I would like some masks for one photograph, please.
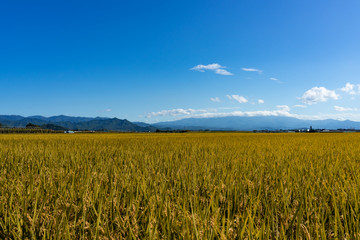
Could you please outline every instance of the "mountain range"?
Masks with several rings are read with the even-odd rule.
[[[0,122],[2,126],[11,127],[24,128],[27,124],[31,123],[39,126],[44,129],[61,130],[79,130],[102,131],[110,131],[133,132],[152,132],[157,131],[155,127],[149,125],[145,126],[140,126],[129,121],[125,119],[111,118],[104,118],[98,117],[94,118],[86,117],[74,117],[61,115],[52,117],[34,116],[25,117],[17,115],[0,115]]]
[[[330,119],[326,120],[305,120],[289,117],[268,116],[248,117],[243,117],[233,116],[231,117],[205,118],[188,118],[175,121],[154,123],[152,126],[159,128],[167,128],[185,130],[221,130],[227,131],[230,130],[241,131],[264,130],[278,130],[299,129],[308,128],[311,126],[316,129],[360,129],[360,122],[345,120],[347,121],[342,121]]]
[[[302,129],[312,127],[316,129],[360,129],[360,122],[347,120],[343,121],[330,119],[324,120],[304,120],[295,118],[287,117],[264,116],[260,117],[235,117],[199,118],[187,118],[179,120],[149,124],[141,122],[131,122],[125,119],[96,117],[97,118],[85,117],[74,117],[62,115],[49,117],[39,116],[33,116],[25,117],[17,115],[0,115],[0,122],[2,126],[23,128],[30,123],[37,125],[44,129],[63,130],[79,130],[102,131],[137,132],[154,132],[158,129],[163,130],[207,130],[230,131],[274,130]]]

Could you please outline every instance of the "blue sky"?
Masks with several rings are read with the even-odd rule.
[[[49,116],[63,114],[74,116],[98,116],[126,118],[132,121],[156,122],[191,117],[275,115],[318,119],[328,118],[360,120],[360,13],[360,1],[355,0],[343,1],[334,0],[304,1],[257,0],[239,1],[53,1],[5,1],[0,2],[0,78],[2,90],[0,96],[0,114],[39,115]]]

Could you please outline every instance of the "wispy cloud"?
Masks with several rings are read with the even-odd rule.
[[[243,111],[221,112],[217,112],[217,109],[178,109],[164,110],[157,112],[153,112],[149,113],[144,116],[148,118],[157,117],[172,117],[179,116],[179,119],[184,118],[196,117],[199,118],[220,117],[235,116],[250,116],[248,117],[255,116],[284,116],[293,117],[294,115],[289,113],[288,109],[284,106],[281,106],[276,110],[250,111],[244,112]]]
[[[101,113],[106,112],[110,112],[113,110],[111,109],[100,109],[102,110],[97,110],[97,112]]]
[[[262,99],[258,99],[257,103],[258,101],[258,104],[263,104],[264,102],[264,100]]]
[[[349,108],[338,106],[334,106],[334,108],[335,110],[340,112],[351,111],[357,111],[357,109],[355,108]]]
[[[148,113],[146,116],[147,118],[156,117],[179,117],[175,119],[192,118],[200,118],[223,117],[236,116],[243,117],[266,116],[276,116],[291,117],[299,119],[310,120],[321,120],[328,119],[345,120],[349,119],[355,121],[360,121],[360,114],[343,111],[337,114],[326,114],[320,113],[316,115],[303,115],[295,114],[290,112],[290,107],[286,105],[278,105],[276,110],[271,110],[249,111],[241,111],[237,110],[228,112],[223,112],[217,111],[221,109],[226,110],[236,109],[234,108],[228,108],[206,109],[178,109],[164,110],[157,112]],[[155,122],[159,122],[159,119],[155,118]],[[357,111],[357,108],[352,110]],[[344,109],[348,110],[347,108]]]
[[[191,115],[199,113],[205,113],[211,110],[201,109],[184,109],[178,108],[180,109],[163,110],[158,112],[151,112],[146,114],[147,119],[148,118],[155,117],[170,116],[187,115]]]
[[[269,110],[264,110],[262,111],[249,111],[245,112],[241,111],[236,111],[224,113],[213,113],[209,112],[209,113],[198,114],[196,117],[210,118],[211,117],[219,117],[238,116],[245,116],[249,117],[260,116],[282,116],[293,117],[294,115],[286,111],[279,110],[267,111]]]
[[[209,99],[213,102],[221,102],[220,98],[218,97],[214,97],[216,98],[211,98]]]
[[[225,75],[233,75],[233,74],[224,69],[216,69],[215,72],[216,74]]]
[[[262,70],[254,68],[242,68],[243,71],[250,72],[256,72],[260,74],[263,72]]]
[[[280,111],[289,112],[290,111],[290,107],[286,105],[278,105],[276,106]]]
[[[216,109],[220,110],[230,110],[241,109],[241,107],[220,107]]]
[[[272,77],[269,79],[271,80],[278,83],[282,83],[279,79]]]
[[[345,92],[351,95],[353,95],[360,94],[360,84],[354,85],[356,84],[352,84],[348,82],[344,87],[340,89],[340,90]]]
[[[305,92],[301,98],[300,96],[300,100],[304,103],[310,105],[315,104],[319,102],[325,102],[329,100],[330,99],[338,100],[339,98],[339,96],[335,91],[326,89],[325,87],[313,87]]]
[[[236,111],[223,113],[221,112],[212,112],[197,114],[190,117],[205,118],[218,117],[241,116],[246,116],[250,117],[257,116],[276,116],[291,117],[299,119],[310,120],[323,120],[328,119],[343,120],[347,120],[360,121],[360,114],[356,113],[344,113],[344,112],[337,114],[322,114],[322,113],[315,115],[301,115],[292,113],[287,111],[283,111],[278,109],[279,110],[273,110],[251,111],[246,112],[240,111]]]
[[[307,108],[307,106],[305,105],[295,105],[292,107],[299,108]]]
[[[189,70],[192,70],[202,72],[206,72],[204,71],[209,70],[215,72],[216,74],[225,75],[233,75],[233,74],[223,68],[227,68],[225,66],[221,66],[221,65],[217,63],[212,63],[214,64],[202,65],[202,64],[195,66]]]
[[[247,103],[248,101],[245,97],[238,95],[226,95],[227,98],[231,100],[234,100],[240,103]]]
[[[291,108],[286,105],[278,105],[276,110],[271,110],[251,111],[242,111],[222,112],[209,112],[197,114],[191,117],[207,118],[214,117],[219,117],[238,116],[245,116],[249,117],[260,116],[276,116],[295,117],[299,117],[299,115],[293,114],[289,112]]]

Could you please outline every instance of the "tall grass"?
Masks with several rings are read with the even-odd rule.
[[[187,133],[183,134],[102,134],[66,135],[62,134],[48,135],[0,135],[0,239],[213,239],[360,239],[360,233],[360,182],[360,134],[263,134],[221,133]]]

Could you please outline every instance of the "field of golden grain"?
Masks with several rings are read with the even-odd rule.
[[[0,135],[0,239],[192,239],[360,239],[360,134],[265,134],[243,133],[185,133],[179,134],[25,134]]]

